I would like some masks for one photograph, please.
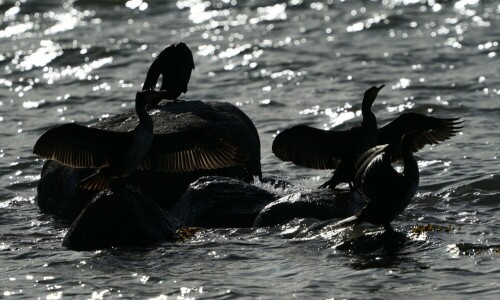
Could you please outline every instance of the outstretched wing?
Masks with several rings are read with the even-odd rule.
[[[171,173],[180,172],[186,172],[204,169],[216,169],[243,165],[249,158],[248,150],[239,148],[218,138],[193,131],[188,130],[166,134],[158,134],[154,135],[153,143],[147,155],[140,165],[139,169],[147,169],[160,172],[167,172]]]
[[[280,159],[284,161],[290,161],[299,166],[316,169],[335,169],[340,161],[349,151],[349,131],[328,131],[314,128],[303,125],[299,125],[285,130],[276,136],[273,142],[272,149],[273,153]]]
[[[368,196],[380,193],[380,190],[385,188],[388,186],[381,186],[381,182],[393,184],[397,186],[402,178],[402,175],[400,174],[392,167],[389,155],[391,146],[387,145],[380,145],[369,150],[362,155],[356,164],[356,171],[355,184],[357,188],[361,190],[364,195]]]
[[[394,161],[401,159],[400,143],[402,136],[406,133],[413,131],[422,131],[424,133],[415,138],[411,147],[413,153],[418,151],[427,145],[437,144],[452,137],[461,131],[463,121],[458,118],[438,118],[416,113],[404,113],[379,130],[379,139],[377,144],[389,144],[393,146],[393,150],[391,153],[391,160]]]
[[[363,182],[362,183],[363,177],[368,166],[376,157],[386,152],[386,148],[390,145],[380,145],[372,148],[363,153],[358,159],[355,165],[355,178],[354,182],[356,187],[359,188],[362,186]]]
[[[120,148],[122,144],[128,140],[128,134],[125,132],[119,132],[107,131],[74,124],[66,124],[51,129],[45,132],[36,142],[33,149],[33,153],[50,160],[54,160],[64,165],[75,168],[99,168],[109,165],[110,155],[113,147]]]

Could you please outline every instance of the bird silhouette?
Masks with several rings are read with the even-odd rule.
[[[417,113],[404,113],[382,128],[378,128],[376,118],[371,109],[372,104],[379,92],[384,86],[377,87],[372,87],[365,92],[362,107],[363,121],[360,126],[356,126],[348,130],[341,131],[316,129],[305,125],[299,125],[285,130],[278,135],[273,142],[272,151],[278,158],[284,161],[289,161],[299,166],[316,169],[335,169],[332,178],[322,184],[319,188],[334,188],[341,183],[349,183],[351,189],[355,174],[354,164],[365,151],[377,145],[389,144],[394,146],[390,158],[395,161],[401,158],[399,147],[402,136],[412,131],[419,131],[423,132],[418,139],[415,139],[411,147],[414,153],[426,145],[437,144],[450,138],[460,131],[462,122],[459,118],[439,118]]]
[[[163,50],[152,63],[147,73],[146,78],[143,84],[143,90],[154,90],[159,79],[159,76],[162,75],[162,83],[159,89],[167,92],[163,98],[176,101],[181,94],[187,92],[188,86],[192,71],[195,67],[191,50],[189,48],[186,44],[181,42],[181,43],[172,44]],[[161,99],[156,102],[152,103],[151,106],[157,106]]]
[[[391,161],[392,145],[387,144],[374,147],[365,152],[357,161],[355,167],[356,171],[355,182],[356,189],[366,200],[366,204],[359,213],[355,215],[335,223],[332,228],[357,225],[363,222],[367,222],[377,225],[383,225],[386,231],[393,231],[390,223],[403,212],[413,198],[419,186],[419,171],[417,162],[414,158],[412,148],[416,140],[423,133],[420,131],[413,131],[402,136],[399,148],[404,168],[402,173],[397,172],[392,166]]]
[[[135,108],[140,123],[130,132],[121,132],[97,129],[76,124],[66,124],[47,130],[36,142],[33,149],[33,153],[43,157],[73,168],[97,168],[97,171],[77,184],[80,187],[91,190],[102,190],[108,188],[111,181],[123,179],[129,176],[137,169],[171,173],[186,172],[203,169],[215,169],[233,166],[242,165],[249,158],[246,150],[234,146],[218,138],[192,130],[186,130],[164,134],[153,134],[153,121],[145,109],[146,105],[156,102],[167,96],[169,91],[155,91],[147,90],[136,93]]]

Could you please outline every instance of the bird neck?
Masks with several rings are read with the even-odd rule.
[[[364,99],[362,103],[362,107],[363,125],[364,126],[376,127],[377,125],[375,114],[373,113],[371,109],[372,105],[372,102],[365,99]]]
[[[151,118],[147,112],[145,108],[146,105],[140,101],[135,100],[135,107],[139,120],[139,125],[137,126],[140,126],[144,128],[149,131],[149,130],[152,131],[153,129],[153,123]]]
[[[406,135],[402,138],[401,147],[401,152],[404,168],[403,174],[409,179],[418,183],[419,177],[419,173],[418,164],[411,150],[411,146],[413,138]]]

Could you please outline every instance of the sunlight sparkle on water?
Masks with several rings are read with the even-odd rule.
[[[30,30],[34,28],[34,23],[32,22],[27,22],[27,23],[8,26],[4,29],[0,31],[0,38],[8,38],[25,32]]]
[[[130,9],[138,9],[141,11],[143,11],[147,9],[148,8],[148,4],[145,2],[141,0],[130,0],[125,3],[125,6]]]
[[[61,299],[63,294],[63,292],[54,292],[56,293],[52,293],[46,296],[46,299],[49,300],[54,300]]]
[[[329,116],[331,124],[330,127],[333,128],[344,123],[345,122],[352,119],[356,117],[355,113],[351,111],[346,111],[338,112],[334,111],[330,108],[329,108],[325,110],[325,115]]]
[[[45,66],[54,59],[59,56],[63,54],[62,49],[60,45],[49,40],[41,40],[40,43],[41,48],[30,54],[24,57],[23,61],[20,62],[19,65],[23,70],[29,70],[35,67],[40,67]]]
[[[403,89],[407,88],[410,84],[411,83],[411,79],[405,78],[400,78],[399,82],[396,85],[392,86],[392,89]]]
[[[78,11],[73,9],[70,13],[56,14],[53,15],[53,19],[57,20],[57,23],[53,26],[45,30],[44,33],[46,35],[53,35],[62,32],[68,31],[74,29],[78,24],[83,17],[82,13],[78,12]]]
[[[94,299],[99,300],[104,299],[105,296],[109,294],[110,294],[110,290],[106,289],[105,290],[98,292],[96,291],[92,293],[91,299]]]
[[[40,105],[45,103],[46,102],[45,99],[40,99],[42,100],[34,101],[24,101],[23,103],[23,107],[27,109],[37,108]]]
[[[84,64],[80,66],[68,66],[60,69],[51,67],[47,67],[43,69],[44,72],[43,77],[49,82],[53,82],[62,78],[67,77],[74,77],[81,80],[89,79],[89,73],[107,64],[111,64],[113,61],[113,57],[108,57],[104,58],[98,59],[90,63]]]
[[[244,51],[252,47],[251,44],[246,44],[238,46],[237,46],[233,48],[229,48],[222,52],[217,56],[220,58],[227,58],[235,56]]]

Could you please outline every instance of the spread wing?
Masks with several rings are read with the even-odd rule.
[[[380,145],[372,148],[363,153],[358,159],[355,165],[355,186],[359,188],[360,187],[362,186],[363,175],[364,175],[366,170],[368,166],[374,159],[376,157],[386,152],[386,148],[390,145],[385,144],[387,145]]]
[[[154,135],[153,143],[147,155],[140,165],[139,169],[147,169],[160,172],[167,172],[171,173],[180,172],[186,172],[204,169],[215,169],[243,165],[249,158],[248,150],[239,148],[218,138],[210,136],[194,131],[187,130],[168,134],[158,134]]]
[[[388,154],[390,151],[390,145],[381,145],[373,148],[364,153],[360,158],[356,164],[356,177],[355,179],[356,187],[362,191],[366,195],[372,195],[379,192],[380,189],[386,188],[379,183],[383,182],[398,185],[398,181],[402,179],[402,175],[397,172],[392,166]]]
[[[113,148],[121,148],[123,143],[129,140],[129,135],[125,132],[119,132],[107,131],[75,124],[66,124],[47,130],[36,142],[33,149],[33,153],[50,160],[54,160],[64,165],[75,168],[99,168],[109,165],[110,155]]]
[[[392,145],[394,149],[391,153],[391,161],[401,160],[400,145],[401,138],[404,134],[413,131],[425,131],[424,133],[415,138],[411,147],[412,152],[416,152],[428,145],[438,144],[452,137],[461,131],[463,121],[458,118],[438,118],[416,113],[404,113],[379,130],[379,139],[377,144],[388,144]]]
[[[335,169],[339,161],[346,156],[346,152],[349,152],[349,131],[327,131],[310,127],[303,125],[299,125],[285,130],[276,136],[273,142],[272,149],[273,153],[280,159],[284,161],[290,161],[297,165],[304,167],[318,169]]]

